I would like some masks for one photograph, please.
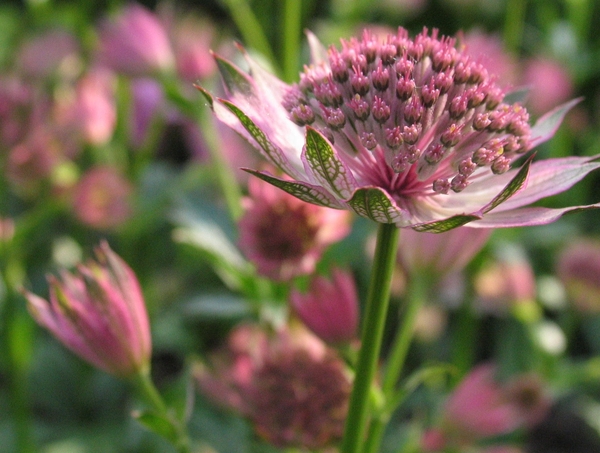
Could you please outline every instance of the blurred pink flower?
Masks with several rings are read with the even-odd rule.
[[[523,76],[523,84],[532,88],[530,94],[527,104],[535,114],[540,114],[568,100],[573,94],[574,89],[572,79],[567,69],[556,61],[550,59],[537,57],[526,61]]]
[[[155,120],[165,114],[164,109],[165,98],[161,84],[153,78],[137,78],[131,81],[131,87],[132,103],[130,123],[130,131],[132,144],[137,147],[141,146],[146,139]]]
[[[21,47],[17,53],[17,66],[20,72],[28,76],[41,77],[48,77],[54,72],[65,59],[78,55],[80,50],[79,45],[74,36],[64,30],[54,29],[28,39]]]
[[[117,227],[128,219],[131,214],[131,207],[129,198],[133,191],[133,185],[114,168],[109,166],[99,166],[88,170],[73,189],[73,205],[74,213],[81,222],[98,229],[108,229]]]
[[[206,90],[200,88],[218,118],[241,134],[260,151],[269,162],[291,178],[287,180],[267,172],[248,170],[254,175],[303,200],[317,205],[350,210],[374,221],[424,231],[441,232],[466,224],[471,227],[490,228],[537,225],[553,222],[567,212],[584,208],[599,208],[600,204],[554,209],[528,206],[543,198],[565,191],[600,165],[593,157],[573,157],[543,160],[532,164],[532,159],[519,160],[524,154],[552,137],[567,111],[579,101],[573,101],[545,115],[533,126],[529,126],[529,115],[522,104],[503,102],[508,92],[499,86],[483,65],[455,46],[455,39],[425,30],[412,39],[403,27],[383,40],[365,31],[361,37],[342,42],[340,51],[332,46],[327,50],[310,34],[312,61],[301,74],[299,84],[288,85],[262,69],[247,53],[248,74],[226,59],[216,56],[218,68],[228,91],[228,99],[215,98]],[[524,162],[519,168],[510,168],[516,162]]]
[[[0,217],[0,243],[5,242],[10,242],[14,236],[15,230],[15,226],[14,219],[9,217]]]
[[[336,354],[310,333],[301,329],[283,329],[271,335],[256,326],[242,325],[231,333],[228,346],[215,354],[209,364],[198,366],[195,376],[200,390],[217,403],[239,411],[250,419],[257,433],[267,441],[278,447],[298,447],[317,451],[341,439],[350,391],[350,381],[345,371],[344,363]]]
[[[9,148],[24,139],[25,134],[28,129],[28,120],[29,114],[33,100],[33,89],[18,77],[9,75],[0,75],[0,148]]]
[[[350,219],[347,212],[316,206],[302,201],[258,179],[251,179],[249,183],[249,195],[244,201],[245,213],[239,222],[239,247],[249,260],[255,264],[259,273],[275,280],[288,280],[298,275],[309,274],[314,271],[316,264],[327,246],[345,237],[350,232]]]
[[[410,229],[405,229],[401,232],[398,252],[399,260],[405,271],[409,274],[425,272],[433,276],[438,280],[451,273],[460,272],[483,247],[492,233],[491,229],[474,229],[466,227],[460,227],[438,234],[416,232]]]
[[[454,390],[446,402],[440,427],[426,431],[422,439],[422,444],[426,451],[443,451],[447,448],[461,450],[469,446],[476,445],[478,441],[510,433],[520,428],[529,428],[543,419],[550,407],[550,399],[545,393],[541,380],[536,375],[528,374],[515,376],[502,383],[495,379],[496,366],[489,364],[483,364],[474,368]],[[494,448],[514,448],[510,446],[494,446]]]
[[[475,277],[474,286],[477,297],[477,308],[486,312],[499,314],[508,312],[513,305],[520,303],[529,303],[535,301],[537,292],[534,272],[528,260],[520,253],[515,253],[500,258],[484,267]]]
[[[77,82],[71,97],[60,99],[55,108],[56,122],[63,128],[80,137],[87,143],[94,145],[101,145],[107,143],[112,137],[116,125],[117,117],[115,96],[116,80],[113,73],[104,68],[97,67],[92,69]]]
[[[99,29],[99,61],[116,71],[131,75],[141,75],[170,70],[174,67],[174,58],[166,30],[156,15],[151,11],[136,3],[130,3],[121,10],[116,17],[104,20]]]
[[[151,341],[149,323],[145,305],[140,287],[135,274],[123,260],[111,250],[107,243],[103,242],[96,250],[96,260],[80,265],[73,274],[63,270],[60,279],[49,275],[50,293],[49,302],[27,291],[24,292],[28,302],[28,307],[35,320],[49,331],[69,349],[94,366],[118,377],[128,377],[138,373],[148,371],[151,351]]]
[[[562,251],[557,259],[556,270],[557,275],[565,287],[568,296],[575,308],[585,313],[600,313],[600,241],[596,239],[578,239],[568,244]]]
[[[314,276],[311,281],[309,292],[303,293],[297,290],[293,290],[290,295],[291,306],[302,321],[320,338],[328,343],[335,344],[347,343],[357,338],[359,321],[359,305],[356,287],[352,274],[338,269],[333,269],[331,281],[321,276]]]
[[[16,145],[10,149],[6,166],[6,174],[8,179],[15,187],[19,191],[26,193],[34,193],[39,189],[42,182],[50,177],[53,171],[62,160],[61,146],[54,135],[44,127],[36,127],[31,131],[26,140]]]

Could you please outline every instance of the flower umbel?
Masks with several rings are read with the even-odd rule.
[[[312,62],[302,73],[298,84],[287,85],[263,70],[246,54],[251,74],[245,73],[223,58],[215,56],[229,95],[229,100],[215,98],[200,87],[219,118],[244,136],[261,151],[266,158],[294,180],[289,181],[265,172],[247,171],[309,203],[343,209],[350,208],[360,215],[379,222],[426,231],[441,232],[467,223],[474,227],[507,227],[550,223],[574,208],[553,209],[524,207],[542,198],[564,191],[600,165],[593,157],[553,159],[534,163],[528,158],[520,168],[511,169],[511,165],[528,151],[553,136],[565,113],[578,101],[573,101],[547,114],[530,128],[527,110],[520,103],[513,103],[483,66],[455,46],[455,39],[425,30],[413,39],[401,27],[396,34],[379,39],[365,31],[361,38],[342,42],[341,50],[332,47],[326,52],[311,34]]]
[[[47,329],[68,348],[94,366],[119,377],[127,377],[148,371],[151,349],[151,342],[148,316],[139,283],[133,272],[126,263],[111,250],[107,243],[103,242],[96,250],[97,261],[78,266],[77,272],[73,274],[63,270],[60,278],[48,277],[50,288],[50,298],[49,302],[29,292],[25,292],[31,314],[39,324]]]

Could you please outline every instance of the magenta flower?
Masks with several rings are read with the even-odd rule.
[[[216,98],[200,87],[218,117],[247,138],[272,163],[291,177],[292,182],[262,171],[247,171],[305,201],[323,206],[353,210],[360,215],[378,222],[425,231],[441,232],[467,223],[474,227],[509,227],[550,223],[569,211],[585,208],[599,208],[600,204],[557,209],[525,207],[538,200],[566,190],[600,165],[593,157],[573,157],[533,162],[530,157],[518,168],[511,169],[517,159],[553,135],[564,115],[578,101],[573,101],[547,114],[530,128],[527,109],[511,100],[482,66],[455,46],[455,39],[424,30],[412,40],[405,29],[399,28],[397,33],[380,40],[365,32],[361,38],[342,42],[342,50],[332,47],[326,52],[311,34],[312,64],[306,67],[298,84],[287,85],[263,70],[246,54],[250,74],[243,72],[230,62],[218,56],[216,60],[228,92],[229,100]]]
[[[247,258],[255,265],[260,274],[276,280],[285,281],[299,275],[309,274],[313,272],[319,259],[327,246],[345,237],[351,231],[347,213],[306,203],[260,180],[252,179],[249,183],[250,196],[244,200],[246,211],[239,223],[239,247]]]
[[[69,349],[94,366],[119,377],[126,377],[148,370],[151,351],[151,342],[148,316],[140,287],[135,274],[123,260],[111,250],[107,243],[103,242],[96,250],[97,262],[91,261],[85,265],[80,265],[75,274],[63,271],[60,279],[50,276],[48,280],[50,285],[50,298],[49,302],[25,290],[30,312],[37,322],[48,330]]]
[[[305,293],[295,290],[290,295],[291,305],[301,320],[318,336],[326,342],[336,344],[349,342],[357,338],[359,319],[359,308],[357,291],[352,274],[334,268],[331,281],[321,276],[316,276],[312,279],[309,292]]]
[[[99,31],[99,57],[101,62],[116,71],[132,75],[141,75],[161,71],[166,71],[172,69],[174,65],[174,56],[165,27],[154,13],[141,5],[130,3],[113,20],[104,20]]]

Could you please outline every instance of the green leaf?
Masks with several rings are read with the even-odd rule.
[[[243,168],[243,170],[253,175],[274,186],[279,188],[303,201],[320,206],[332,208],[342,208],[343,206],[332,196],[319,186],[315,186],[304,182],[288,181],[257,171]]]
[[[213,109],[213,105],[214,101],[212,95],[206,90],[200,86],[195,84],[194,85],[194,86],[204,97],[208,103],[210,108]]]
[[[463,214],[461,215],[456,215],[440,221],[436,221],[422,224],[412,227],[415,231],[422,232],[438,233],[442,233],[466,224],[474,220],[478,220],[482,217],[475,215],[467,215]]]
[[[242,71],[236,66],[227,60],[224,59],[217,55],[215,55],[215,59],[217,66],[225,84],[231,93],[240,93],[243,95],[248,96],[253,94],[253,89],[252,82],[248,75]]]
[[[340,198],[345,200],[351,197],[352,193],[356,186],[356,183],[350,171],[346,169],[345,165],[338,157],[335,151],[329,143],[321,134],[311,127],[306,127],[306,146],[304,154],[304,158],[314,173],[320,184],[330,189]]]
[[[166,439],[173,444],[178,443],[178,435],[177,428],[170,419],[164,416],[162,416],[150,411],[134,411],[132,415],[138,422],[152,432]]]
[[[534,155],[531,155],[519,170],[515,176],[496,197],[482,209],[482,213],[487,213],[505,201],[521,189],[526,181],[529,173],[530,168]]]
[[[293,170],[285,156],[278,147],[271,142],[260,128],[241,110],[231,102],[224,100],[219,101],[232,112],[238,119],[246,130],[254,139],[264,152],[267,159],[281,170],[293,177],[296,176],[296,171]]]
[[[379,223],[399,223],[402,219],[402,212],[395,204],[388,194],[381,189],[376,187],[366,187],[356,190],[354,194],[348,203],[357,214],[375,221]]]

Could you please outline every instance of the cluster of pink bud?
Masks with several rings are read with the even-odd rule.
[[[489,167],[496,175],[506,172],[514,158],[529,149],[530,134],[529,115],[521,105],[502,103],[505,93],[493,82],[484,66],[457,50],[453,38],[438,39],[436,30],[430,36],[426,30],[412,40],[401,27],[396,35],[389,35],[383,43],[366,31],[360,40],[343,41],[341,52],[332,46],[328,53],[330,70],[320,65],[306,67],[299,83],[288,91],[283,103],[292,121],[301,126],[310,125],[322,133],[339,149],[343,149],[351,155],[364,148],[372,151],[375,160],[380,153],[396,174],[394,186],[403,186],[403,191],[422,190],[440,193],[461,192],[469,183],[469,178],[478,167]],[[371,169],[362,169],[357,165],[355,172],[367,178],[389,179],[390,175],[369,175]],[[426,188],[416,182],[429,181]],[[385,185],[378,181],[371,181],[375,185]]]

